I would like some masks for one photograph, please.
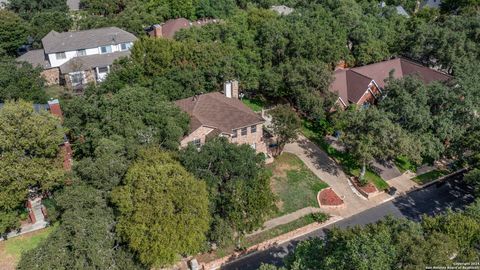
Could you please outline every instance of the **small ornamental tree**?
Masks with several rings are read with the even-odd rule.
[[[347,151],[355,156],[361,166],[360,181],[364,183],[366,170],[367,165],[375,159],[382,160],[391,160],[401,155],[409,158],[415,162],[420,162],[420,147],[413,137],[411,136],[397,124],[392,123],[385,112],[380,111],[374,107],[367,109],[350,109],[342,113],[337,120],[337,125],[342,131],[341,141],[343,142]]]
[[[286,144],[291,142],[297,139],[299,130],[301,126],[301,120],[297,114],[292,110],[290,106],[286,105],[279,105],[270,112],[272,117],[273,131],[277,139],[276,139],[278,147],[277,155],[281,154]]]
[[[210,221],[208,210],[208,200],[205,182],[197,180],[167,153],[155,149],[141,150],[139,158],[128,170],[124,181],[124,185],[115,189],[112,193],[112,200],[118,208],[120,214],[116,230],[119,235],[138,256],[141,262],[147,266],[161,267],[174,263],[180,255],[193,254],[199,251],[206,239],[205,234],[208,229]]]

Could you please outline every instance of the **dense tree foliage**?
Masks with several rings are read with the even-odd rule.
[[[181,152],[180,159],[185,168],[198,178],[206,181],[210,199],[210,209],[213,220],[209,235],[211,240],[221,246],[231,242],[235,235],[239,237],[260,227],[274,209],[274,197],[271,191],[269,178],[262,166],[264,162],[264,155],[256,155],[254,150],[248,145],[238,145],[230,144],[225,138],[218,138],[207,142],[199,152],[193,145]]]
[[[131,165],[126,175],[124,185],[114,190],[111,198],[118,208],[120,215],[116,230],[122,239],[126,241],[131,249],[137,253],[141,262],[149,266],[162,266],[174,263],[181,254],[193,254],[199,251],[205,240],[205,234],[208,229],[210,218],[208,211],[208,200],[205,182],[197,180],[167,153],[163,153],[155,149],[141,151],[139,158]]]
[[[342,131],[341,140],[344,144],[347,151],[355,156],[360,164],[362,164],[362,171],[360,177],[362,181],[365,174],[366,165],[375,160],[391,160],[401,155],[409,158],[415,162],[420,162],[420,147],[415,138],[408,133],[400,126],[390,121],[388,114],[381,111],[374,107],[358,110],[352,107],[338,116],[337,125]]]
[[[28,188],[37,187],[42,191],[48,191],[62,184],[64,172],[60,160],[56,158],[59,151],[59,145],[63,140],[63,134],[59,126],[60,120],[46,111],[35,112],[32,104],[24,101],[8,102],[0,109],[0,168],[0,172],[0,234],[19,225],[19,218],[28,195]]]
[[[20,17],[17,14],[7,10],[0,10],[0,56],[4,54],[14,54],[19,47],[27,41],[28,31],[28,26],[26,22]]]
[[[319,238],[308,240],[299,244],[296,248],[294,253],[285,260],[287,269],[295,270],[312,269],[416,269],[436,265],[448,266],[457,262],[474,261],[478,260],[478,252],[475,247],[479,242],[480,225],[478,203],[467,209],[465,213],[459,212],[452,212],[434,217],[426,217],[419,223],[402,219],[388,218],[377,223],[365,226],[346,229],[335,228],[327,232],[324,239]],[[267,265],[260,268],[266,270],[278,269]]]
[[[31,101],[35,103],[46,103],[47,99],[47,95],[45,92],[45,80],[40,76],[41,68],[33,68],[29,63],[23,63],[19,64],[9,58],[0,58],[0,102],[4,102],[7,100],[17,100],[22,99],[27,101]]]
[[[272,128],[274,135],[276,138],[277,146],[279,150],[277,154],[278,155],[282,152],[285,145],[290,142],[295,141],[298,137],[299,130],[301,126],[301,120],[298,116],[292,109],[292,108],[286,105],[279,105],[269,112],[272,117]]]
[[[28,251],[22,258],[18,265],[18,269],[120,269],[144,269],[135,263],[132,256],[127,253],[118,243],[114,228],[115,224],[113,211],[107,204],[104,193],[94,188],[76,183],[76,185],[66,188],[62,193],[54,195],[61,212],[61,223],[54,230],[52,234],[35,249]]]
[[[188,124],[188,118],[179,109],[159,95],[146,88],[138,87],[126,87],[113,94],[103,94],[99,95],[92,93],[71,100],[65,104],[64,109],[66,116],[65,125],[70,128],[70,134],[74,141],[78,155],[87,157],[92,155],[102,138],[108,138],[119,135],[119,140],[112,138],[123,145],[130,157],[134,156],[137,148],[142,145],[160,145],[168,149],[176,149],[179,145],[179,140],[187,130]]]

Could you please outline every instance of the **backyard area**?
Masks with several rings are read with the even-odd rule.
[[[32,249],[39,245],[41,241],[48,237],[49,234],[54,230],[55,226],[51,226],[44,229],[23,235],[0,242],[0,269],[5,270],[14,270],[16,265],[20,259],[22,253]]]
[[[348,153],[340,151],[331,146],[328,142],[325,141],[322,131],[316,129],[311,122],[304,120],[302,127],[302,131],[303,135],[318,146],[324,151],[333,159],[339,164],[341,165],[345,173],[351,176],[360,176],[360,167],[354,157]],[[378,190],[383,190],[389,187],[388,183],[377,174],[370,170],[368,168],[365,176],[367,180],[375,185]]]
[[[328,187],[328,185],[322,181],[312,172],[305,165],[297,156],[289,153],[283,153],[271,164],[268,167],[272,174],[271,183],[272,189],[278,198],[277,206],[279,210],[276,216],[279,216],[294,212],[305,207],[318,207],[317,194],[321,189]]]
[[[244,104],[255,112],[261,112],[262,110],[265,106],[265,102],[257,98],[251,98],[253,99],[246,98],[242,98],[242,101]]]

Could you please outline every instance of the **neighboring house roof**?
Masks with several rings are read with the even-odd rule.
[[[403,58],[395,58],[395,59],[384,61],[377,63],[349,69],[341,69],[334,72],[334,80],[330,86],[330,91],[333,92],[338,93],[339,97],[345,102],[357,103],[367,90],[369,85],[372,80],[381,88],[385,88],[385,80],[389,78],[390,72],[393,71],[393,77],[397,79],[410,75],[417,75],[423,82],[428,84],[433,81],[446,81],[452,78],[452,77],[439,71],[434,70]]]
[[[263,118],[255,113],[236,98],[228,98],[220,92],[214,92],[176,101],[175,104],[188,114],[191,118],[190,125],[190,133],[202,126],[210,127],[218,130],[217,132],[232,134],[232,130],[241,128],[264,122]]]
[[[177,19],[172,19],[167,21],[163,24],[162,25],[162,36],[168,38],[173,38],[176,32],[182,29],[186,29],[190,27],[191,26],[190,21],[184,18],[179,18]]]
[[[67,5],[71,11],[78,11],[80,8],[80,0],[68,0],[66,1]]]
[[[396,5],[396,10],[397,14],[407,17],[407,18],[410,17],[410,16],[406,10],[405,10],[403,6],[399,5],[397,7]],[[380,4],[381,9],[382,8],[387,7],[387,5],[383,0]]]
[[[39,49],[37,50],[32,50],[22,55],[16,59],[19,62],[23,62],[21,61],[27,62],[31,64],[35,67],[39,66],[45,69],[47,69],[51,67],[43,49]]]
[[[65,32],[59,33],[55,31],[50,32],[41,40],[46,54],[59,52],[72,51],[91,48],[122,43],[133,42],[137,39],[133,34],[116,27],[106,27],[108,28],[103,28],[72,32]]]
[[[287,15],[291,14],[294,10],[294,9],[284,5],[280,5],[276,6],[273,6],[269,9],[276,12],[280,15]]]
[[[80,71],[88,70],[97,67],[105,67],[111,65],[117,58],[125,57],[130,55],[130,51],[124,51],[120,52],[116,52],[112,53],[102,54],[83,56],[73,58],[60,66],[60,70],[62,74]]]
[[[427,7],[432,8],[440,8],[441,2],[443,1],[439,0],[425,0],[420,6],[420,8],[423,8]]]

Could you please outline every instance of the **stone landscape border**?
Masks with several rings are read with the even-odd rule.
[[[319,205],[320,208],[327,208],[334,209],[345,208],[345,203],[343,199],[336,194],[334,190],[330,187],[329,187],[319,191],[317,195],[317,201]],[[323,204],[321,203],[321,199],[320,197],[323,192],[327,192],[325,191],[330,191],[334,193],[334,194],[341,202],[342,203],[331,205],[327,204]]]

